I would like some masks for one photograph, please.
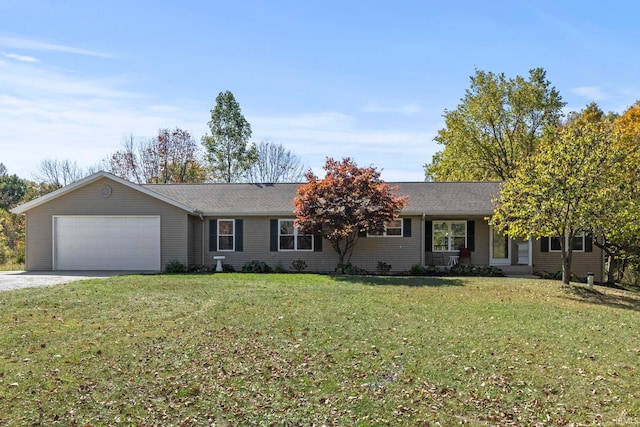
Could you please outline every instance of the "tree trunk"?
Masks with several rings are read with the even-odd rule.
[[[344,238],[332,242],[332,245],[338,256],[338,264],[336,272],[340,273],[344,273],[344,266],[349,265],[353,251],[358,238],[358,234],[354,234]],[[341,243],[344,243],[344,246],[341,246]]]
[[[570,274],[571,266],[569,261],[565,258],[563,260],[562,281],[563,285],[568,286],[570,285]]]
[[[564,235],[560,239],[562,259],[562,282],[563,286],[569,286],[570,284],[571,271],[572,255],[572,243],[573,237],[571,234],[567,239]]]
[[[608,257],[607,282],[611,284],[615,283],[615,257],[613,254],[609,254]]]
[[[345,273],[345,269],[344,254],[339,254],[337,270],[335,270],[339,273],[343,274]]]
[[[331,243],[334,250],[337,253],[338,257],[338,264],[337,264],[335,272],[340,274],[344,274],[345,273],[344,268],[344,262],[346,250],[342,248],[340,244],[342,240],[338,240],[336,241],[332,241]]]

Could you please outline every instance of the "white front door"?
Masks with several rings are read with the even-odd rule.
[[[497,232],[493,227],[490,227],[490,265],[511,265],[511,239],[507,236]]]

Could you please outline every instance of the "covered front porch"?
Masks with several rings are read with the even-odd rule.
[[[498,232],[487,223],[486,216],[481,217],[467,216],[469,217],[424,218],[422,223],[425,249],[423,256],[423,265],[450,269],[458,263],[479,266],[492,266],[500,268],[506,275],[531,275],[533,271],[533,241],[529,239],[513,239]]]

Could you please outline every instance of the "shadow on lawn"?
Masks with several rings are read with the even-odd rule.
[[[628,310],[636,311],[640,312],[640,295],[634,292],[629,291],[625,291],[625,294],[606,294],[601,292],[595,288],[591,289],[581,286],[571,286],[565,289],[566,298],[574,301],[599,305]]]
[[[406,276],[367,276],[345,275],[333,275],[334,279],[340,281],[375,286],[396,286],[419,287],[430,287],[453,286],[464,286],[463,281],[458,278],[448,277],[428,277]]]

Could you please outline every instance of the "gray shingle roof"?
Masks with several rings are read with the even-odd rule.
[[[498,195],[501,183],[494,182],[415,182],[413,183],[397,183],[399,189],[398,194],[405,194],[409,196],[409,203],[402,213],[409,214],[446,215],[465,214],[490,215],[494,209],[492,199]]]
[[[236,183],[232,184],[148,184],[143,187],[180,203],[193,207],[205,215],[241,215],[246,216],[269,215],[290,215],[294,209],[293,202],[298,184],[257,184]],[[398,187],[397,195],[409,195],[408,204],[402,212],[406,215],[420,215],[424,213],[428,215],[490,215],[493,211],[492,199],[498,194],[500,184],[496,182],[405,182],[388,184]]]

